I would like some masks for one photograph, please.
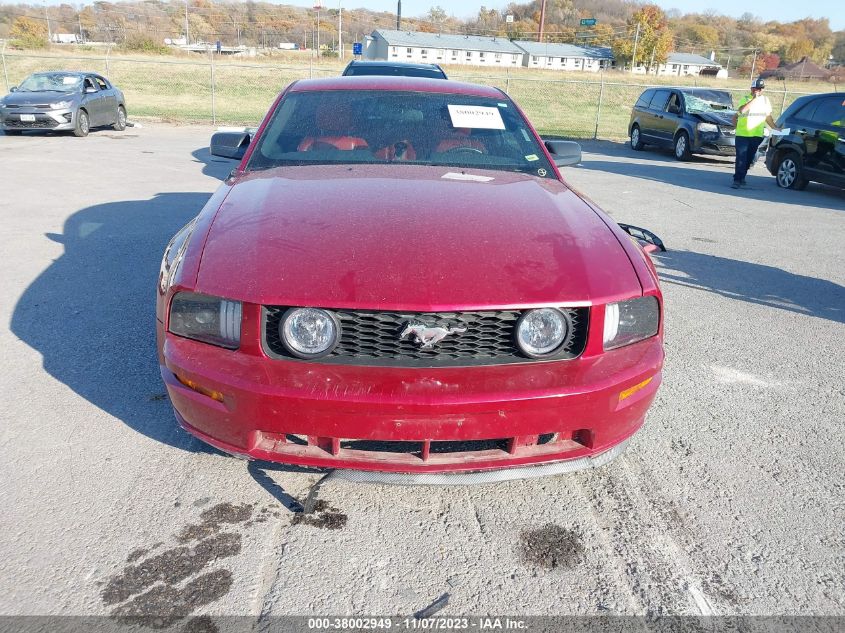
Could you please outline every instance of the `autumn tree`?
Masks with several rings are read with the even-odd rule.
[[[630,34],[630,38],[619,38],[615,40],[612,47],[617,63],[631,63],[632,68],[636,67],[638,62],[645,66],[647,73],[665,62],[673,45],[672,34],[668,26],[668,20],[664,12],[657,5],[645,5],[633,14],[628,23]],[[639,37],[635,36],[639,25]],[[636,59],[633,58],[636,53]]]
[[[16,40],[16,44],[23,48],[44,48],[47,44],[47,31],[46,24],[41,21],[28,17],[23,16],[16,18],[10,30],[10,36]]]
[[[591,30],[590,36],[588,44],[592,46],[611,46],[615,36],[615,29],[610,25],[602,23],[597,23]]]

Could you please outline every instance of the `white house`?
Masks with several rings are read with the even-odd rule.
[[[600,47],[584,47],[567,44],[524,41],[514,41],[514,43],[525,52],[522,65],[528,68],[574,71],[596,72],[609,67],[613,64],[613,56],[610,48]]]
[[[669,53],[666,63],[657,66],[655,75],[670,76],[700,75],[702,71],[706,69],[720,78],[727,77],[727,71],[718,63],[714,59],[710,59],[699,55],[686,53]],[[643,64],[646,60],[640,59],[637,67],[634,72],[641,73],[645,73],[645,68]]]
[[[506,38],[487,37],[378,29],[366,38],[362,56],[366,60],[380,60],[433,63],[440,64],[509,67],[519,66],[523,64],[524,51]]]

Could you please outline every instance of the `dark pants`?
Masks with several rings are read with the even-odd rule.
[[[733,178],[734,182],[744,182],[748,170],[753,162],[757,151],[764,137],[753,137],[735,136],[736,157],[734,177]]]

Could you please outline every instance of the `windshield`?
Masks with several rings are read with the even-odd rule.
[[[23,81],[18,87],[18,91],[32,92],[41,91],[73,92],[77,91],[82,81],[82,77],[77,75],[62,73],[47,73],[32,75]]]
[[[495,99],[475,96],[404,91],[364,90],[293,92],[282,100],[257,144],[247,166],[248,170],[297,165],[367,163],[400,163],[517,171],[554,179],[554,172],[525,120],[507,98]]]
[[[723,112],[733,110],[732,100],[730,93],[717,91],[703,91],[695,94],[689,93],[684,93],[686,108],[687,112],[697,112],[702,113]]]

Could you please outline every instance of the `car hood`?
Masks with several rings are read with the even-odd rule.
[[[16,105],[20,106],[27,105],[40,105],[72,100],[77,97],[77,93],[62,93],[50,91],[39,91],[35,92],[14,92],[6,95],[2,98],[4,105]]]
[[[235,184],[219,210],[206,239],[196,286],[197,291],[264,304],[426,311],[549,304],[596,302],[639,294],[642,290],[634,270],[618,239],[597,213],[559,181],[515,173],[405,165],[287,167],[248,175]]]
[[[722,126],[734,128],[733,119],[733,112],[719,113],[702,113],[696,112],[692,115],[704,122],[716,124]]]

